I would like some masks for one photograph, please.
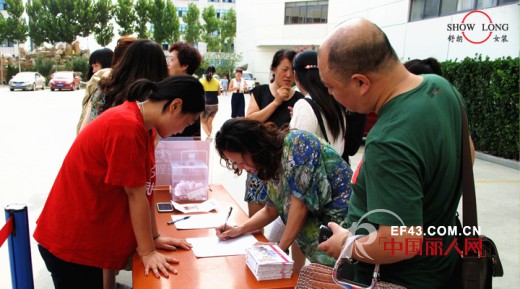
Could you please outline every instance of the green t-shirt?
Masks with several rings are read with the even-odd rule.
[[[367,137],[363,161],[352,197],[346,225],[350,228],[354,221],[358,225],[369,222],[376,228],[380,225],[391,226],[423,226],[424,230],[431,226],[455,226],[455,215],[461,194],[460,179],[459,175],[462,125],[460,105],[454,90],[448,81],[436,75],[423,75],[423,81],[419,86],[390,100],[380,109],[377,121]],[[451,275],[458,258],[455,250],[450,250],[449,256],[443,256],[447,247],[451,244],[454,236],[425,236],[422,245],[422,254],[400,262],[381,266],[381,280],[398,284],[411,288],[442,288]],[[374,266],[361,263],[355,267],[359,275],[369,278]],[[441,237],[443,250],[436,252],[425,246],[434,237]],[[394,249],[404,250],[406,244],[394,244]],[[392,243],[388,243],[388,254],[391,254]],[[376,240],[380,242],[391,242],[391,240]]]

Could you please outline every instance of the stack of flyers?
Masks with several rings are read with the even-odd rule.
[[[294,261],[282,250],[277,245],[271,244],[258,244],[254,246],[246,249],[246,264],[255,276],[258,281],[265,280],[284,279],[291,278]]]

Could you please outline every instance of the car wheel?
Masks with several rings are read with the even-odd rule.
[[[42,83],[42,88],[41,86],[42,90],[45,90],[45,83]]]
[[[10,88],[10,91],[14,91],[14,89],[12,88]]]
[[[36,91],[36,83],[33,83],[32,89],[30,90],[35,91]]]
[[[56,89],[52,88],[51,87],[51,91],[54,91]]]

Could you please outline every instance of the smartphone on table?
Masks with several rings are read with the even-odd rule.
[[[162,213],[163,212],[173,212],[174,210],[174,209],[173,205],[169,202],[158,202],[157,204],[157,208],[158,212]]]

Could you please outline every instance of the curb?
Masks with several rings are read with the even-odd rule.
[[[500,165],[508,167],[513,169],[520,170],[520,162],[515,160],[506,159],[490,155],[480,152],[476,151],[475,153],[475,157],[481,160],[482,160],[494,163]]]

